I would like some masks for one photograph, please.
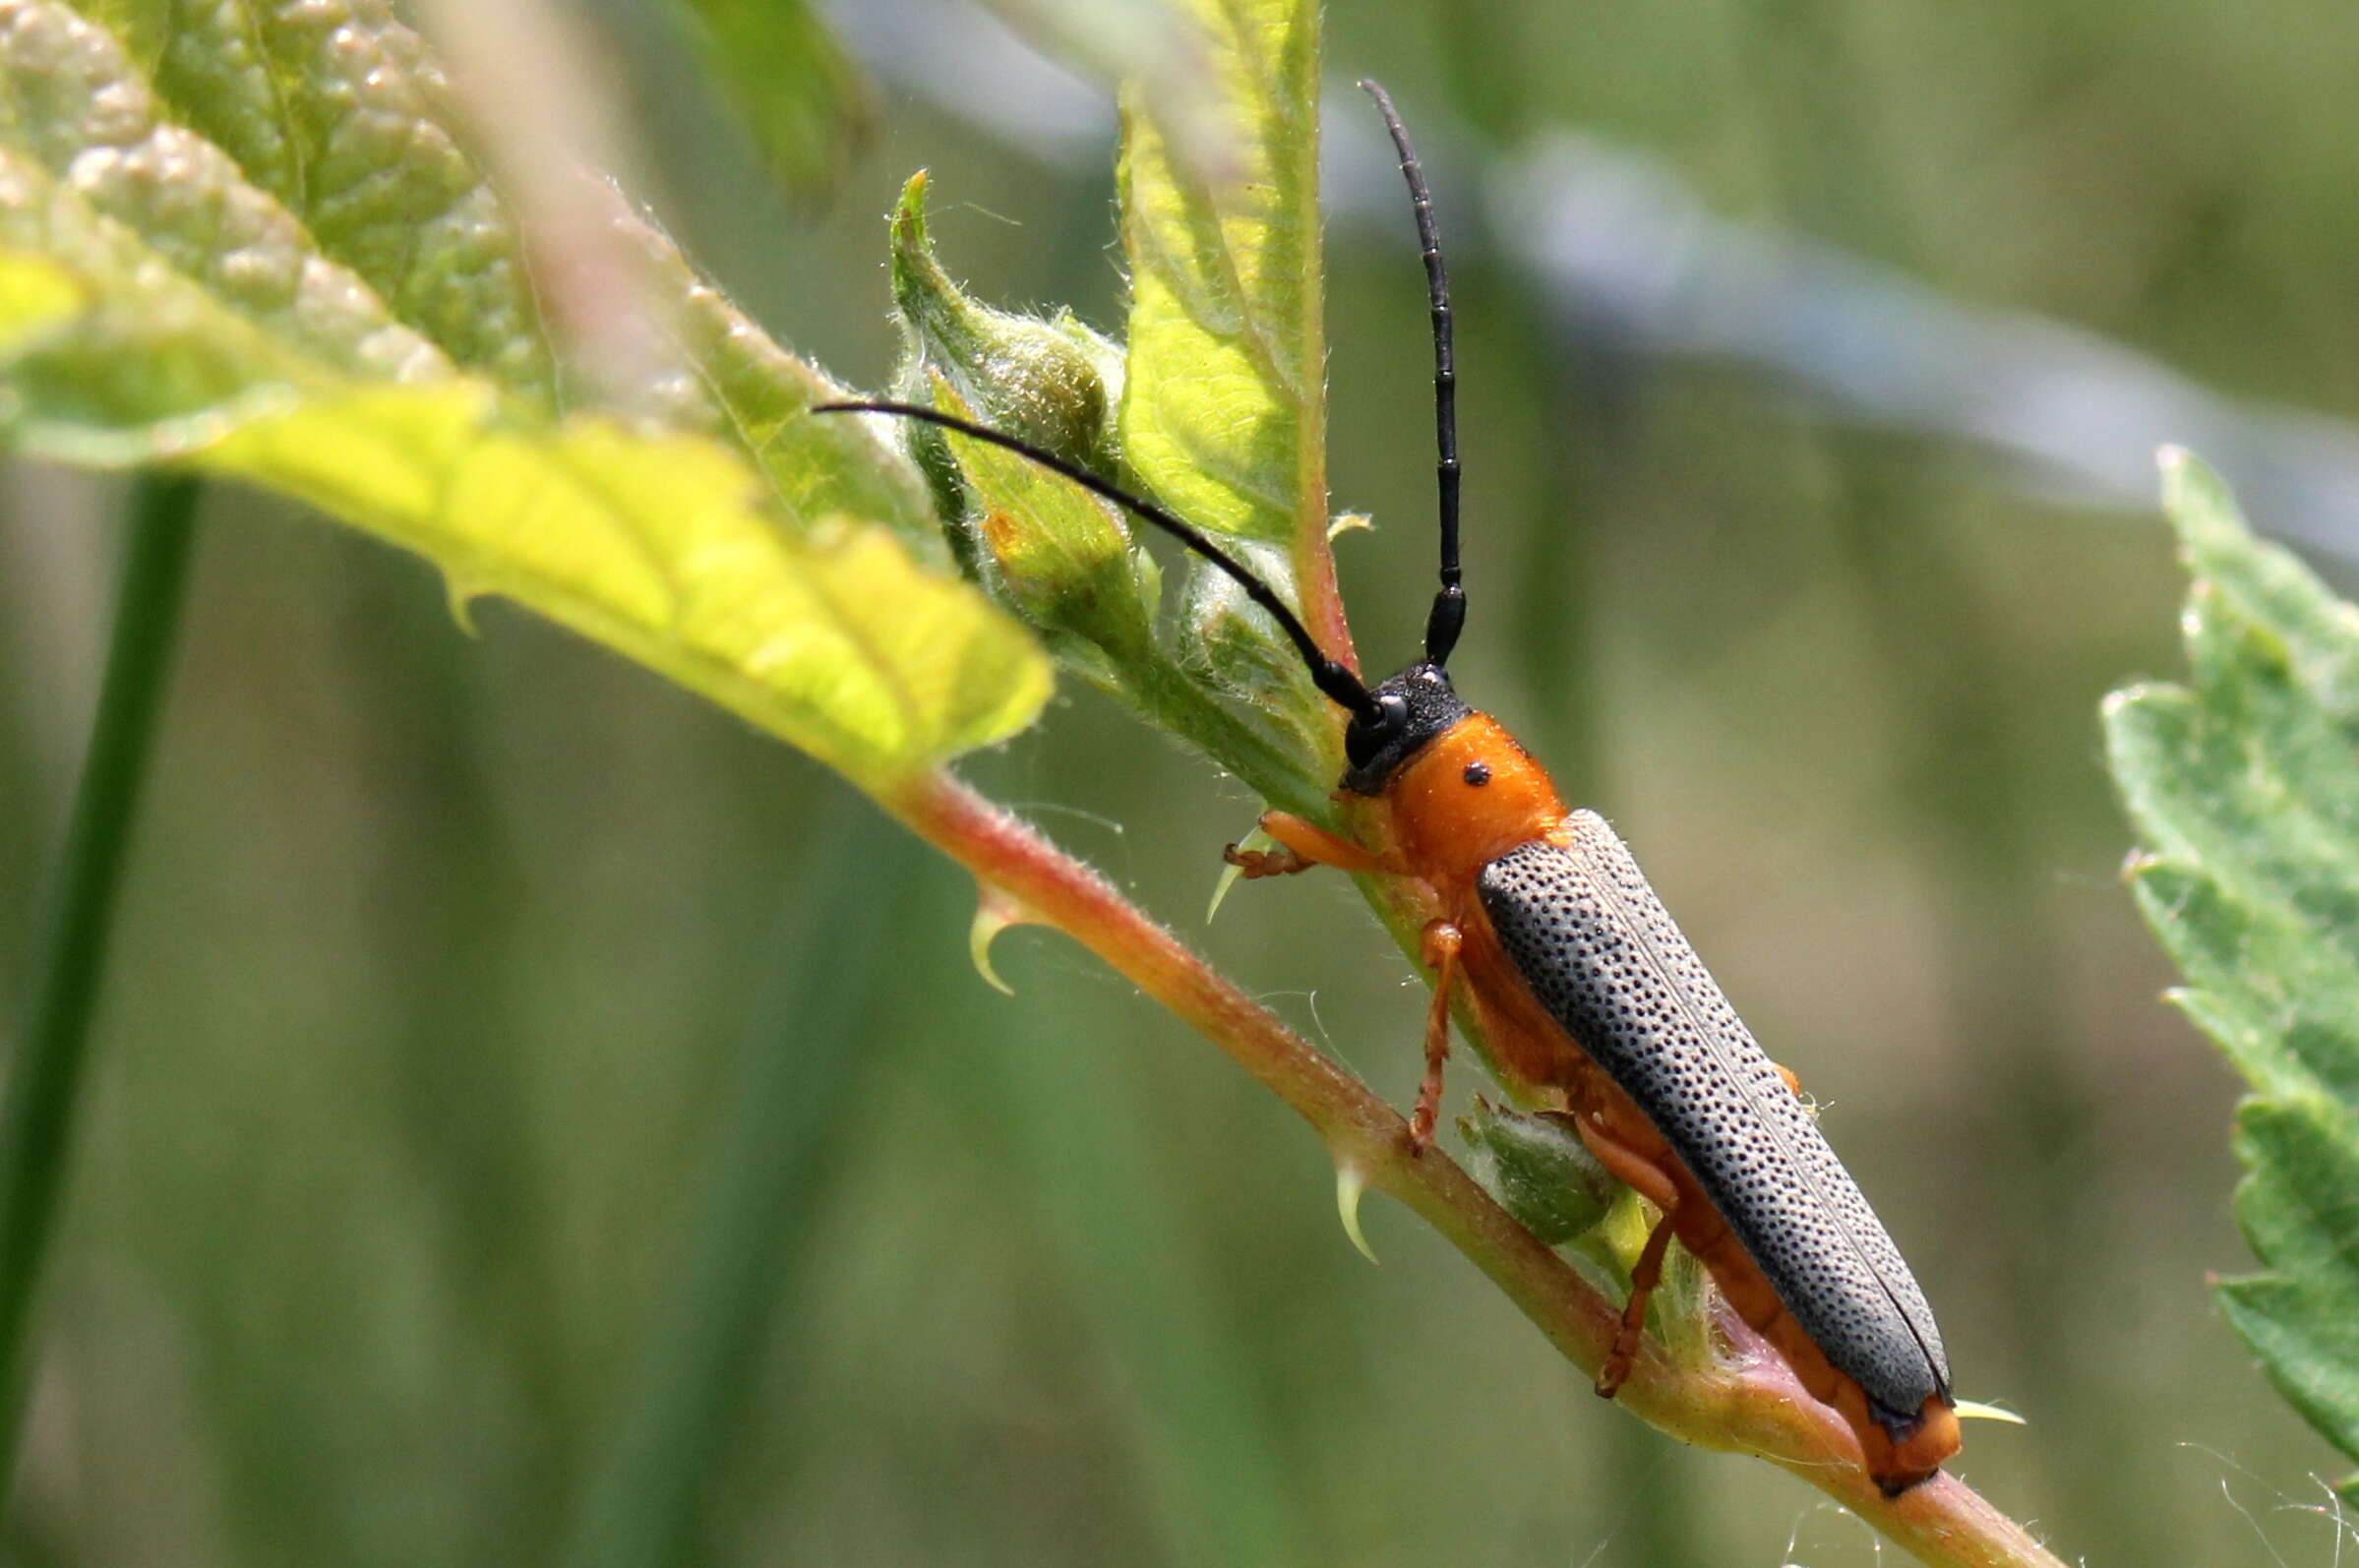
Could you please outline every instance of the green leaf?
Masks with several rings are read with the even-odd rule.
[[[672,422],[733,443],[763,473],[774,504],[791,517],[808,522],[837,512],[883,523],[921,560],[947,569],[948,555],[924,480],[901,447],[855,418],[807,418],[813,405],[853,396],[852,390],[780,345],[695,271],[666,233],[642,213],[619,208],[612,219],[622,238],[635,250],[666,320],[669,342],[684,358]]]
[[[1284,550],[1304,622],[1334,648],[1346,643],[1326,553],[1322,295],[1317,185],[1319,58],[1316,8],[1284,0],[1195,1],[1183,7],[1203,88],[1197,95],[1134,86],[1124,91],[1119,185],[1124,243],[1133,273],[1127,370],[1119,420],[1123,457],[1133,473],[1176,512],[1203,528]],[[1241,612],[1227,581],[1199,570],[1185,609],[1207,672],[1291,728],[1301,751],[1334,759],[1335,718],[1262,616]]]
[[[947,435],[950,450],[976,494],[978,542],[996,566],[994,578],[1032,621],[1054,631],[1070,633],[1107,655],[1108,681],[1120,686],[1122,667],[1155,657],[1149,638],[1151,604],[1136,569],[1145,558],[1135,553],[1115,509],[1065,480],[1007,451],[955,433]],[[970,412],[945,385],[938,385],[935,401],[948,411]]]
[[[1201,0],[1186,8],[1214,93],[1209,103],[1153,101],[1138,89],[1125,93],[1119,179],[1123,237],[1132,271],[1128,379],[1121,416],[1124,452],[1133,470],[1190,521],[1215,531],[1286,545],[1324,525],[1323,340],[1317,172],[1317,39],[1315,8],[1275,0],[1224,5]]]
[[[364,279],[322,256],[292,213],[245,180],[234,161],[209,141],[161,118],[160,104],[111,34],[63,6],[16,0],[5,10],[6,43],[0,58],[0,246],[45,257],[73,272],[92,300],[70,343],[56,346],[65,373],[47,384],[53,412],[95,431],[201,412],[259,390],[339,378],[428,380],[453,374],[449,356],[395,320]]]
[[[2222,1309],[2284,1395],[2344,1454],[2359,1458],[2359,611],[2339,600],[2289,553],[2252,538],[2218,477],[2187,454],[2165,452],[2165,501],[2194,580],[2184,621],[2191,685],[2146,685],[2114,694],[2104,707],[2109,764],[2146,846],[2127,873],[2142,911],[2189,983],[2172,998],[2215,1040],[2254,1092],[2238,1112],[2235,1149],[2247,1172],[2235,1197],[2238,1219],[2266,1273],[2220,1285]]]
[[[119,7],[159,72],[151,90],[112,35],[60,5],[19,4],[1,68],[16,90],[22,132],[9,141],[47,153],[51,174],[95,144],[120,153],[76,171],[84,193],[236,306],[319,349],[341,316],[356,313],[342,330],[370,354],[348,370],[410,380],[454,366],[477,371],[544,409],[558,405],[558,375],[517,221],[471,156],[438,68],[418,36],[372,0],[260,8],[230,3],[162,7],[150,0]],[[778,345],[698,276],[659,227],[611,191],[591,189],[618,239],[639,265],[670,363],[659,358],[633,415],[656,405],[670,423],[735,443],[767,478],[776,505],[805,522],[838,510],[886,523],[928,561],[945,560],[920,479],[901,453],[853,422],[803,419],[809,407],[849,391]]]
[[[557,420],[534,392],[472,372],[391,311],[366,276],[324,254],[302,222],[204,137],[157,117],[157,103],[115,37],[61,6],[4,0],[0,117],[0,335],[10,430],[23,451],[67,460],[119,464],[171,458],[273,488],[431,560],[446,573],[455,599],[496,592],[589,635],[798,744],[872,788],[1024,727],[1048,696],[1049,665],[1029,636],[948,572],[915,474],[902,455],[852,421],[814,420],[804,410],[835,385],[733,320],[650,226],[625,230],[674,288],[672,337],[696,369],[689,432],[668,432],[587,411]],[[335,84],[298,76],[281,83],[290,124],[333,112]],[[450,272],[441,231],[427,230],[414,266]],[[734,443],[693,432],[708,420],[735,434]]]
[[[935,482],[942,514],[964,562],[993,592],[1040,630],[1066,666],[1160,726],[1184,738],[1270,798],[1300,809],[1323,806],[1332,775],[1313,745],[1274,746],[1266,722],[1241,721],[1224,695],[1266,689],[1296,701],[1301,661],[1255,610],[1248,631],[1213,658],[1193,636],[1175,655],[1153,634],[1161,578],[1153,557],[1137,547],[1122,513],[1071,483],[1004,450],[912,424],[906,438]],[[908,181],[892,219],[891,275],[908,355],[898,383],[902,393],[1017,436],[1105,478],[1118,479],[1119,463],[1107,417],[1110,390],[1118,395],[1123,377],[1114,346],[1066,314],[1050,322],[984,306],[949,277],[935,255],[926,224],[927,178],[922,172]],[[1286,701],[1272,701],[1255,718],[1287,724]],[[1195,575],[1193,584],[1235,585],[1215,570]],[[1283,557],[1260,564],[1278,581],[1287,575]]]
[[[300,223],[316,251],[362,277],[394,316],[460,364],[554,408],[559,400],[557,360],[537,302],[519,223],[470,152],[467,135],[422,39],[381,0],[308,0],[304,5],[257,5],[248,0],[189,0],[170,6],[152,81],[165,112],[233,158],[246,179]]]
[[[699,53],[750,127],[769,168],[787,192],[805,199],[826,195],[873,128],[876,106],[867,82],[805,0],[683,0],[682,9],[695,19]]]
[[[2267,1275],[2224,1282],[2218,1290],[2228,1319],[2262,1357],[2278,1385],[2312,1424],[2347,1449],[2351,1411],[2359,1410],[2359,1262],[2351,1254],[2351,1239],[2359,1235],[2359,1122],[2345,1105],[2308,1098],[2249,1101],[2239,1110],[2235,1147],[2250,1174],[2237,1192],[2236,1214],[2253,1246],[2272,1267]]]

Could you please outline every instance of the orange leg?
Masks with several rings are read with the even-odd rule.
[[[1612,1399],[1629,1376],[1643,1334],[1648,1300],[1659,1284],[1667,1246],[1672,1236],[1672,1213],[1666,1209],[1657,1223],[1632,1269],[1630,1293],[1615,1340],[1598,1375],[1596,1390],[1601,1397]]]
[[[1576,1128],[1588,1148],[1608,1173],[1666,1213],[1679,1206],[1678,1190],[1671,1176],[1654,1162],[1608,1133],[1596,1117],[1585,1116],[1576,1120]]]
[[[1678,1188],[1670,1175],[1654,1161],[1608,1132],[1602,1115],[1582,1115],[1574,1123],[1584,1142],[1607,1172],[1656,1205],[1662,1214],[1631,1270],[1631,1291],[1615,1340],[1599,1373],[1596,1388],[1601,1397],[1612,1398],[1628,1377],[1643,1334],[1648,1298],[1660,1282],[1665,1250],[1673,1236],[1673,1217],[1679,1207]]]
[[[1444,1064],[1449,1049],[1449,1003],[1456,980],[1464,934],[1449,921],[1436,919],[1422,929],[1421,947],[1424,962],[1438,972],[1427,1017],[1424,1046],[1424,1072],[1410,1122],[1411,1152],[1420,1155],[1432,1142],[1443,1087]]]
[[[1283,847],[1273,851],[1243,851],[1231,844],[1223,856],[1248,878],[1300,873],[1314,866],[1328,866],[1352,873],[1377,872],[1391,869],[1380,856],[1296,815],[1275,811],[1264,814],[1258,825]]]

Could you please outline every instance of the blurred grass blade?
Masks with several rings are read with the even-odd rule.
[[[1041,1216],[1127,1388],[1128,1441],[1172,1563],[1272,1567],[1312,1561],[1276,1413],[1279,1392],[1242,1350],[1251,1337],[1223,1316],[1219,1276],[1190,1244],[1191,1216],[1173,1200],[1175,1180],[1158,1169],[1119,1060],[1093,1043],[1052,1030],[1012,1028],[1004,1009],[990,1014],[990,1055],[1003,1088],[998,1114],[1028,1172]]]
[[[151,476],[135,481],[130,496],[131,526],[99,698],[50,905],[29,1011],[10,1056],[5,1097],[0,1099],[0,1509],[9,1493],[34,1363],[30,1324],[70,1159],[74,1121],[127,851],[161,706],[184,598],[200,486],[186,477]]]
[[[577,1512],[570,1568],[656,1568],[710,1560],[697,1529],[710,1483],[725,1470],[745,1398],[773,1340],[772,1320],[806,1281],[831,1172],[841,1166],[836,1130],[850,1124],[864,1063],[879,1044],[877,1027],[896,929],[925,857],[916,840],[838,792],[804,831],[814,849],[772,941],[769,983],[742,1041],[676,1272],[644,1337],[636,1372]]]
[[[827,196],[874,128],[876,105],[870,85],[806,0],[680,0],[680,8],[694,20],[700,56],[746,122],[769,170],[789,194],[808,201]]]
[[[175,458],[280,491],[435,562],[457,599],[497,592],[624,653],[815,754],[871,789],[1024,727],[1048,695],[1049,666],[1031,638],[949,572],[913,469],[858,422],[812,420],[804,410],[834,384],[726,317],[659,234],[618,217],[673,302],[687,430],[673,433],[585,411],[558,419],[505,383],[461,370],[492,351],[466,338],[447,343],[414,328],[216,146],[160,117],[155,97],[114,35],[55,3],[0,0],[9,42],[0,77],[14,94],[0,120],[0,327],[8,422],[21,450],[65,461],[130,463]],[[408,266],[464,279],[489,236],[422,223]],[[341,112],[337,75],[293,73],[282,118]],[[80,308],[60,318],[60,276]],[[382,29],[354,43],[393,49]],[[351,155],[392,156],[373,142]]]
[[[2238,1111],[2235,1149],[2247,1172],[2235,1197],[2238,1220],[2267,1273],[2219,1285],[2222,1309],[2288,1400],[2343,1453],[2359,1459],[2359,611],[2337,599],[2290,554],[2251,537],[2219,478],[2185,452],[2165,452],[2165,502],[2193,580],[2184,622],[2192,684],[2140,686],[2112,694],[2105,707],[2110,767],[2147,848],[2128,871],[2141,909],[2189,983],[2172,998],[2216,1041],[2253,1091]]]

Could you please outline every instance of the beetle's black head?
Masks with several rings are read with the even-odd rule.
[[[1364,796],[1380,795],[1396,772],[1427,744],[1473,711],[1456,694],[1444,669],[1427,659],[1400,671],[1370,689],[1368,705],[1355,712],[1344,735],[1348,765],[1341,778],[1343,788]]]

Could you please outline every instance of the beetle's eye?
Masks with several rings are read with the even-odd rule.
[[[1345,747],[1347,757],[1355,769],[1367,767],[1380,755],[1402,744],[1412,725],[1412,708],[1408,698],[1395,691],[1373,694],[1367,706],[1356,712],[1346,730]]]

